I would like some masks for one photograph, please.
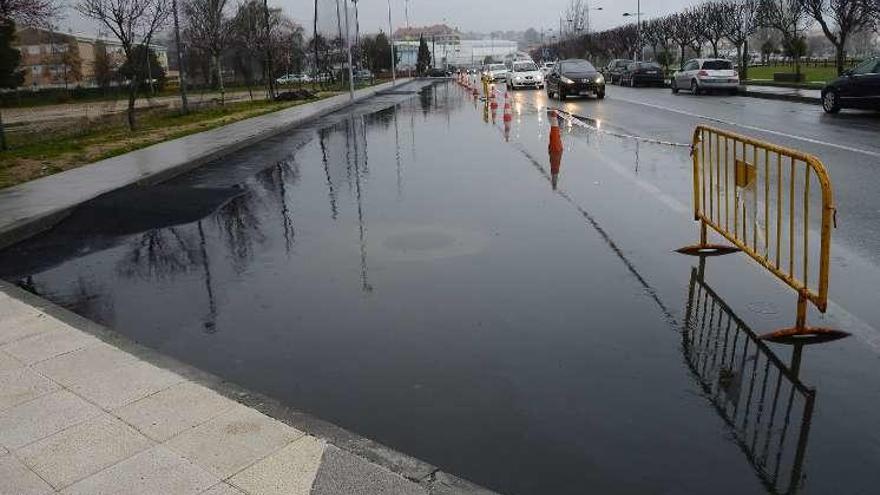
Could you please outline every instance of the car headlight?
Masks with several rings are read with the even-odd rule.
[[[522,76],[515,76],[515,81],[520,82],[523,80]]]
[[[598,74],[595,79],[594,82],[597,84],[603,84],[605,81],[604,77],[602,74]]]
[[[564,76],[561,76],[560,79],[561,82],[565,84],[574,84],[574,81]]]

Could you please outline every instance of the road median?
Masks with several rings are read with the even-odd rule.
[[[344,108],[352,104],[393,88],[391,82],[356,91],[353,101],[348,93],[244,120],[210,130],[163,142],[77,168],[0,190],[0,248],[9,246],[52,227],[78,205],[108,192],[133,185],[146,185],[160,183],[223,156],[276,135],[308,121]],[[397,87],[412,82],[405,79]]]

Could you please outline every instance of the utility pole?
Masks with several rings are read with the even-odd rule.
[[[436,68],[436,36],[432,34],[432,68]]]
[[[348,67],[349,79],[350,99],[354,101],[354,73],[352,65],[352,58],[350,34],[348,8],[348,0],[343,0],[345,28],[345,36],[347,52]]]
[[[314,0],[314,24],[313,28],[314,30],[313,42],[314,46],[314,74],[315,74],[313,83],[318,82],[319,76],[319,49],[318,26],[318,0]]]
[[[392,82],[392,86],[396,86],[396,59],[394,43],[394,33],[393,28],[392,15],[391,0],[388,0],[388,11],[389,33],[389,40],[391,47],[391,60]]]
[[[180,34],[178,12],[177,0],[173,0],[172,2],[176,49],[176,55],[178,64],[181,105],[182,113],[187,114],[189,110],[186,89],[186,82],[185,71],[182,52],[182,47],[180,39]]]

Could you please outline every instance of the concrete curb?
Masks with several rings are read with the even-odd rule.
[[[492,491],[441,470],[437,467],[289,406],[277,400],[233,383],[154,350],[111,329],[103,326],[5,281],[0,280],[0,291],[10,297],[20,301],[72,327],[155,366],[172,372],[301,431],[324,440],[342,450],[369,462],[383,467],[425,488],[429,494],[448,495],[454,494],[469,495],[498,495]]]
[[[48,229],[64,218],[78,205],[111,191],[134,185],[147,185],[161,183],[221,157],[353,104],[391,89],[399,89],[416,79],[401,80],[396,87],[386,83],[357,91],[353,100],[344,94],[233,123],[225,126],[157,144],[60,173],[0,190],[0,250]]]
[[[814,98],[805,96],[794,95],[778,94],[758,91],[740,90],[738,94],[741,96],[763,99],[786,101],[809,104],[820,105],[822,101],[818,98]]]

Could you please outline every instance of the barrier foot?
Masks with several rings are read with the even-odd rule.
[[[725,255],[740,252],[741,250],[736,247],[727,245],[709,244],[699,244],[695,245],[687,246],[676,250],[677,253],[693,256],[708,257]]]
[[[849,332],[834,329],[819,327],[791,327],[765,334],[760,336],[760,339],[775,343],[784,344],[792,344],[807,345],[831,342],[851,336]]]

